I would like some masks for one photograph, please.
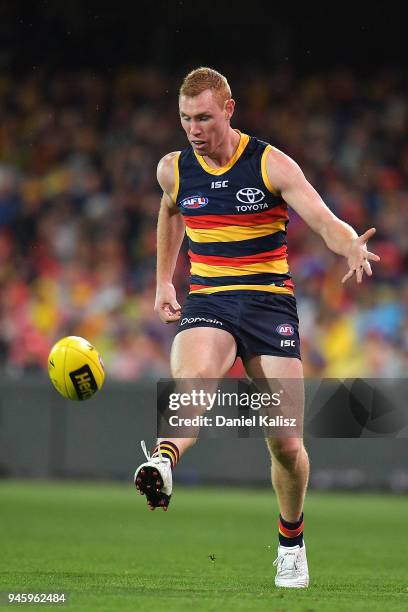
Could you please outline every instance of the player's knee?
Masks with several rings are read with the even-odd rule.
[[[291,468],[296,466],[299,460],[299,456],[303,451],[303,441],[296,438],[285,438],[283,439],[268,439],[267,443],[272,459],[274,459],[286,467]]]
[[[192,438],[191,437],[188,441],[188,444],[186,446],[186,450],[194,446],[197,442],[198,438],[196,437]]]

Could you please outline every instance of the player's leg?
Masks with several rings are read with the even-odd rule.
[[[210,393],[216,390],[219,379],[224,377],[233,365],[236,357],[237,348],[235,339],[228,331],[210,327],[195,327],[180,332],[175,338],[172,346],[170,362],[172,376],[181,392],[189,392],[198,384],[205,386],[205,390]],[[184,438],[176,438],[172,441],[177,445],[180,456],[195,443],[198,435],[198,428],[191,428],[191,436]],[[200,412],[204,412],[204,406]]]
[[[272,460],[271,472],[273,485],[277,495],[281,514],[286,521],[293,522],[297,521],[302,513],[309,473],[309,463],[307,454],[301,437],[291,437],[288,430],[288,436],[280,437],[268,437],[266,441]],[[303,386],[301,382],[303,378],[302,362],[298,359],[265,355],[261,356],[254,356],[245,362],[246,371],[251,378],[256,379],[274,380],[279,379],[281,388],[283,388],[283,401],[289,393],[289,386],[292,403],[296,401],[298,405],[294,407],[294,411],[303,420]],[[291,378],[294,382],[290,383]]]
[[[197,384],[209,392],[215,391],[218,380],[227,373],[235,361],[237,349],[234,337],[228,331],[210,327],[201,327],[197,326],[178,333],[173,343],[171,354],[171,368],[172,376],[176,382],[176,392],[185,393],[191,392]],[[187,437],[171,437],[159,438],[151,456],[146,452],[147,461],[136,470],[135,477],[135,485],[141,494],[146,494],[149,507],[152,511],[159,506],[167,510],[172,490],[172,472],[184,452],[196,442],[198,432],[198,428],[189,428]],[[205,406],[198,407],[184,407],[188,417],[205,411]]]
[[[278,571],[275,581],[277,586],[298,587],[307,587],[309,579],[303,536],[303,509],[309,474],[309,461],[302,439],[304,404],[303,369],[301,361],[296,358],[263,355],[251,357],[244,364],[250,377],[264,382],[272,391],[276,391],[276,380],[279,379],[279,387],[283,390],[282,399],[284,409],[296,417],[301,430],[296,430],[296,437],[292,437],[289,430],[279,437],[271,436],[266,439],[272,462],[271,469],[272,483],[277,496],[280,511],[279,522],[279,546],[277,563]]]

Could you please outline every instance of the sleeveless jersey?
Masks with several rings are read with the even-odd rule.
[[[175,158],[175,170],[176,182],[173,198],[184,218],[188,237],[191,268],[190,294],[209,294],[218,292],[250,290],[286,294],[293,294],[293,283],[288,269],[286,234],[288,219],[287,205],[269,182],[266,170],[266,155],[271,146],[266,143],[241,133],[239,145],[233,157],[225,167],[211,168],[190,146],[181,151]]]

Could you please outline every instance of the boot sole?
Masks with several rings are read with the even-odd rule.
[[[161,491],[164,485],[163,480],[158,470],[154,467],[150,466],[146,466],[141,468],[135,476],[134,482],[137,490],[141,493],[145,495],[148,503],[149,504],[154,507],[168,507],[170,501],[171,495],[169,496]]]

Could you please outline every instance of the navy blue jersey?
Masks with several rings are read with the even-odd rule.
[[[240,134],[240,143],[233,157],[226,166],[214,169],[207,165],[203,157],[199,155],[189,146],[181,152],[176,160],[176,183],[174,199],[184,218],[189,242],[189,255],[191,262],[191,276],[190,293],[206,294],[224,291],[240,291],[245,290],[266,291],[274,293],[293,294],[293,284],[288,269],[286,234],[288,219],[287,205],[270,183],[266,171],[266,157],[271,145],[244,134]]]

